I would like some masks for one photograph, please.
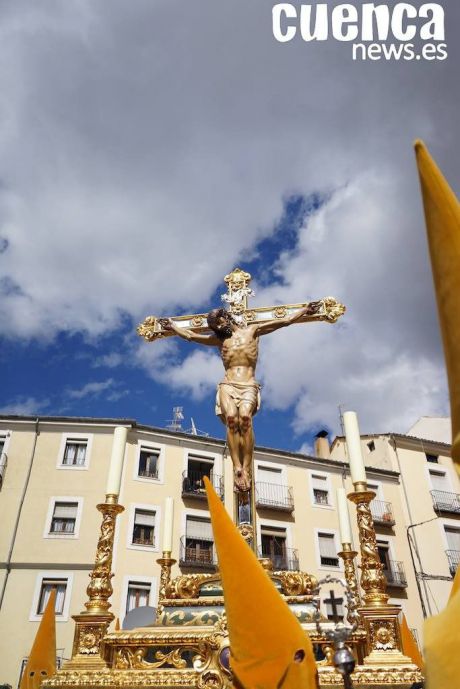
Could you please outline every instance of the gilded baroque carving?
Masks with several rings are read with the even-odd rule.
[[[166,586],[166,599],[194,599],[198,597],[200,589],[204,584],[219,580],[219,575],[207,573],[205,574],[197,574],[183,575],[176,578]]]
[[[283,594],[290,596],[307,596],[312,595],[313,590],[317,585],[317,580],[314,576],[298,571],[279,571],[273,573],[273,578],[274,578],[280,581]]]
[[[217,670],[210,670],[205,672],[200,675],[196,686],[200,689],[223,689],[224,685],[224,681],[222,677]]]
[[[77,652],[84,655],[97,654],[99,653],[99,648],[101,640],[105,630],[97,626],[86,626],[80,629]]]
[[[377,547],[375,531],[371,511],[369,504],[375,495],[373,491],[360,491],[350,494],[350,498],[357,504],[357,517],[360,540],[361,558],[361,585],[365,592],[364,599],[366,603],[370,604],[374,603],[381,604],[385,604],[388,600],[388,596],[386,593],[386,580],[383,571],[383,566],[380,560]]]
[[[252,525],[248,523],[243,523],[239,525],[238,524],[238,529],[241,535],[244,539],[245,541],[249,543],[253,540],[254,536],[254,531]]]
[[[278,318],[279,319],[284,318],[287,314],[287,308],[284,306],[278,306],[273,310],[273,314],[274,318]]]
[[[387,650],[396,648],[396,638],[395,623],[392,621],[382,621],[378,620],[371,623],[370,627],[371,647],[380,650]]]
[[[100,534],[97,547],[94,568],[90,574],[90,582],[87,588],[87,592],[89,599],[85,604],[86,608],[91,612],[98,613],[107,613],[110,607],[109,599],[113,591],[111,583],[111,579],[113,575],[111,572],[113,545],[116,517],[124,508],[118,504],[106,503],[97,505],[98,509],[103,515]]]

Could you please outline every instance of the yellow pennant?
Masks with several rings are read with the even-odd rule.
[[[400,628],[401,628],[402,650],[404,655],[412,659],[413,663],[423,670],[424,666],[424,661],[417,644],[408,626],[404,613],[402,613],[401,623]]]
[[[452,426],[452,458],[460,475],[460,205],[456,197],[423,143],[419,140],[414,144],[422,192],[432,269],[449,386]]]
[[[231,651],[231,668],[243,689],[317,689],[317,670],[310,639],[278,592],[252,551],[239,533],[207,478],[205,482],[224,595]]]
[[[55,618],[55,606],[56,590],[52,589],[44,612],[25,668],[21,680],[20,689],[38,689],[41,683],[45,678],[50,677],[56,673],[56,641]]]
[[[450,599],[445,609],[439,614],[426,620],[424,627],[424,635],[425,641],[424,645],[425,671],[428,689],[453,689],[460,685],[460,658],[459,647],[460,635],[459,631],[460,609],[460,591],[457,591]]]

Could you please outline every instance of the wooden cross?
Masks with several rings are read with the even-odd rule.
[[[248,297],[255,295],[249,286],[252,275],[236,267],[232,272],[225,277],[227,292],[221,296],[223,302],[228,305],[228,309],[237,323],[241,325],[255,323],[263,323],[271,320],[283,318],[306,306],[310,303],[315,307],[314,313],[306,315],[297,322],[325,321],[334,324],[345,311],[345,306],[338,302],[332,297],[327,297],[314,302],[305,302],[301,303],[252,308],[248,304]],[[137,328],[137,334],[149,342],[175,335],[171,330],[164,330],[161,322],[163,318],[149,315]],[[192,314],[194,315],[174,316],[170,318],[178,326],[197,332],[206,332],[210,330],[207,324],[207,314]]]
[[[331,605],[332,611],[332,615],[327,617],[336,623],[343,620],[343,616],[338,614],[338,607],[343,604],[343,598],[337,598],[333,590],[330,590],[330,598],[324,599],[324,603]]]

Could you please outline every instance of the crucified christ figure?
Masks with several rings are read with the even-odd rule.
[[[259,337],[295,323],[305,316],[317,313],[321,306],[321,302],[311,302],[306,306],[299,309],[293,314],[286,317],[258,324],[239,325],[228,311],[222,308],[212,310],[207,316],[208,327],[212,330],[212,334],[197,333],[185,328],[178,327],[171,319],[161,319],[163,329],[172,331],[183,339],[204,345],[216,347],[219,351],[225,370],[224,380],[217,386],[216,405],[216,413],[227,427],[227,443],[233,464],[235,492],[249,492],[251,485],[251,469],[254,444],[254,437],[252,420],[260,406],[260,386],[255,379],[255,372],[258,356]]]

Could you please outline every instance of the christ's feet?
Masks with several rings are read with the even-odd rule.
[[[237,493],[250,491],[251,486],[251,480],[250,476],[245,468],[239,467],[234,470],[234,489]]]

